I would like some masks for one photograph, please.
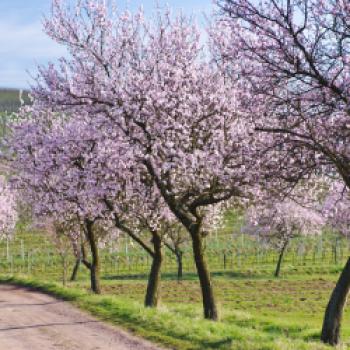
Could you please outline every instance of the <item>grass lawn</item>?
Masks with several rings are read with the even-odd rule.
[[[328,348],[318,341],[324,310],[338,274],[296,274],[286,275],[278,281],[266,275],[253,276],[237,275],[222,272],[214,274],[214,279],[221,317],[220,322],[215,323],[202,319],[202,312],[199,287],[194,274],[185,274],[185,280],[179,283],[175,280],[173,275],[165,275],[162,283],[162,300],[159,310],[145,309],[142,304],[146,286],[145,276],[104,276],[103,281],[103,295],[99,296],[91,295],[88,289],[88,281],[82,273],[79,282],[71,283],[65,288],[56,283],[18,277],[10,279],[10,281],[35,287],[69,300],[86,310],[109,322],[115,323],[131,330],[140,335],[174,349],[269,350],[308,349],[312,350]],[[340,348],[347,349],[350,345],[350,312],[345,312],[342,334],[343,343]],[[1,281],[6,281],[8,277],[2,277]]]
[[[205,321],[202,316],[201,296],[190,249],[184,259],[185,274],[183,282],[176,282],[176,265],[173,256],[169,255],[165,260],[162,279],[161,303],[158,310],[143,308],[143,301],[150,262],[141,255],[137,247],[126,240],[118,242],[118,251],[101,250],[103,295],[98,296],[90,294],[88,272],[81,266],[78,281],[64,287],[59,283],[62,273],[61,263],[53,246],[44,235],[32,232],[23,225],[19,225],[16,239],[10,242],[0,241],[0,280],[34,287],[70,301],[106,321],[117,324],[170,349],[193,350],[217,349],[222,350],[304,350],[333,349],[322,344],[319,340],[323,314],[331,292],[350,251],[346,242],[339,246],[334,255],[334,238],[326,236],[318,237],[315,241],[295,242],[282,265],[282,277],[278,279],[272,278],[276,261],[275,251],[256,255],[256,246],[244,236],[233,238],[228,235],[219,235],[209,241],[207,254],[213,277],[220,314],[220,322]],[[350,312],[345,310],[342,332],[342,343],[339,349],[350,349]],[[228,256],[226,265],[222,264],[224,251]],[[69,262],[71,270],[74,260],[71,256]],[[234,226],[231,221],[226,228]]]

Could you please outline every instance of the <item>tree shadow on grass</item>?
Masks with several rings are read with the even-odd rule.
[[[132,274],[112,275],[106,275],[102,277],[102,279],[107,280],[147,280],[148,278],[148,274],[146,273],[141,273],[139,274]],[[177,280],[177,275],[174,273],[162,273],[162,280]],[[197,279],[197,274],[195,273],[185,273],[183,276],[183,280],[192,280]]]
[[[220,340],[216,341],[214,341],[202,342],[203,349],[218,349],[222,350],[227,349],[227,350],[232,348],[232,339],[228,338]]]
[[[210,275],[214,278],[239,279],[266,279],[266,277],[272,277],[269,275],[263,275],[265,276],[244,272],[222,271],[213,271]],[[128,280],[148,280],[148,273],[140,273],[138,274],[117,274],[113,275],[107,274],[102,277],[103,280],[121,280],[119,281]],[[188,281],[197,280],[198,276],[196,272],[187,272],[183,274],[182,281]],[[177,281],[177,273],[162,273],[162,280]]]

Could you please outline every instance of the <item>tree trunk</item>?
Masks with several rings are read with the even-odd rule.
[[[283,255],[284,257],[285,250],[288,244],[288,240],[286,241],[285,241],[281,249],[278,260],[276,267],[276,269],[274,275],[276,278],[279,277],[280,273],[281,266],[283,259]]]
[[[177,277],[179,283],[182,280],[183,276],[183,255],[182,251],[180,251],[178,250],[176,254],[177,264],[178,267],[177,272]]]
[[[81,260],[80,256],[79,258],[77,258],[75,263],[74,266],[71,276],[70,281],[76,281],[78,272],[80,266]]]
[[[204,318],[212,320],[218,320],[218,314],[212,285],[209,270],[205,258],[204,253],[203,238],[198,230],[192,230],[191,234],[192,238],[192,242],[194,257],[201,288],[202,295],[202,299],[204,311]]]
[[[340,330],[343,311],[347,298],[348,293],[350,288],[350,257],[345,266],[333,291],[328,304],[325,312],[321,336],[321,340],[325,343],[332,345],[338,345],[340,338]]]
[[[86,266],[90,264],[86,264],[86,254],[87,256],[86,250],[85,243],[82,241],[80,245],[80,250],[78,253],[74,267],[72,273],[70,280],[72,281],[76,281],[80,265],[82,262],[90,271],[90,266]]]
[[[174,247],[173,247],[165,241],[165,245],[175,256],[177,264],[177,278],[178,282],[182,280],[183,274],[183,253],[181,249],[178,244],[174,244]]]
[[[63,254],[62,257],[62,270],[63,268],[62,275],[62,282],[63,286],[66,286],[67,282],[67,259],[65,254]]]
[[[91,279],[91,290],[96,294],[101,294],[100,280],[100,276],[99,265],[95,263],[96,264],[92,264],[90,273]]]
[[[94,234],[93,229],[93,223],[90,221],[86,221],[87,238],[88,238],[89,243],[91,251],[91,254],[92,258],[90,271],[91,283],[91,289],[94,293],[99,294],[101,294],[100,279],[100,265],[99,252],[97,244],[97,240]]]
[[[147,288],[145,300],[145,307],[157,307],[159,300],[159,291],[161,276],[161,267],[163,258],[162,254],[162,250],[161,239],[157,234],[153,234],[152,242],[154,247],[154,253],[152,257],[152,263],[151,270],[149,275]]]

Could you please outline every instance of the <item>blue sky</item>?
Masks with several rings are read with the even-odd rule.
[[[50,40],[42,31],[41,26],[41,20],[43,15],[49,13],[51,0],[0,0],[0,87],[27,88],[31,80],[30,73],[35,74],[37,64],[44,64],[50,61],[54,61],[59,57],[65,54],[64,49]],[[181,9],[192,14],[200,15],[211,8],[212,0],[158,0],[159,5],[167,4],[174,8]],[[131,8],[137,8],[142,4],[146,12],[150,12],[157,2],[156,0],[117,0],[117,3],[122,7],[127,5]]]

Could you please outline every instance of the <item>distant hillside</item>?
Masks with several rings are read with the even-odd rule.
[[[1,89],[0,87],[0,113],[5,112],[11,113],[13,112],[17,112],[21,104],[20,97],[20,90],[14,89]],[[30,100],[28,96],[28,91],[22,91],[22,95],[21,96],[23,103],[28,104],[30,103]]]

